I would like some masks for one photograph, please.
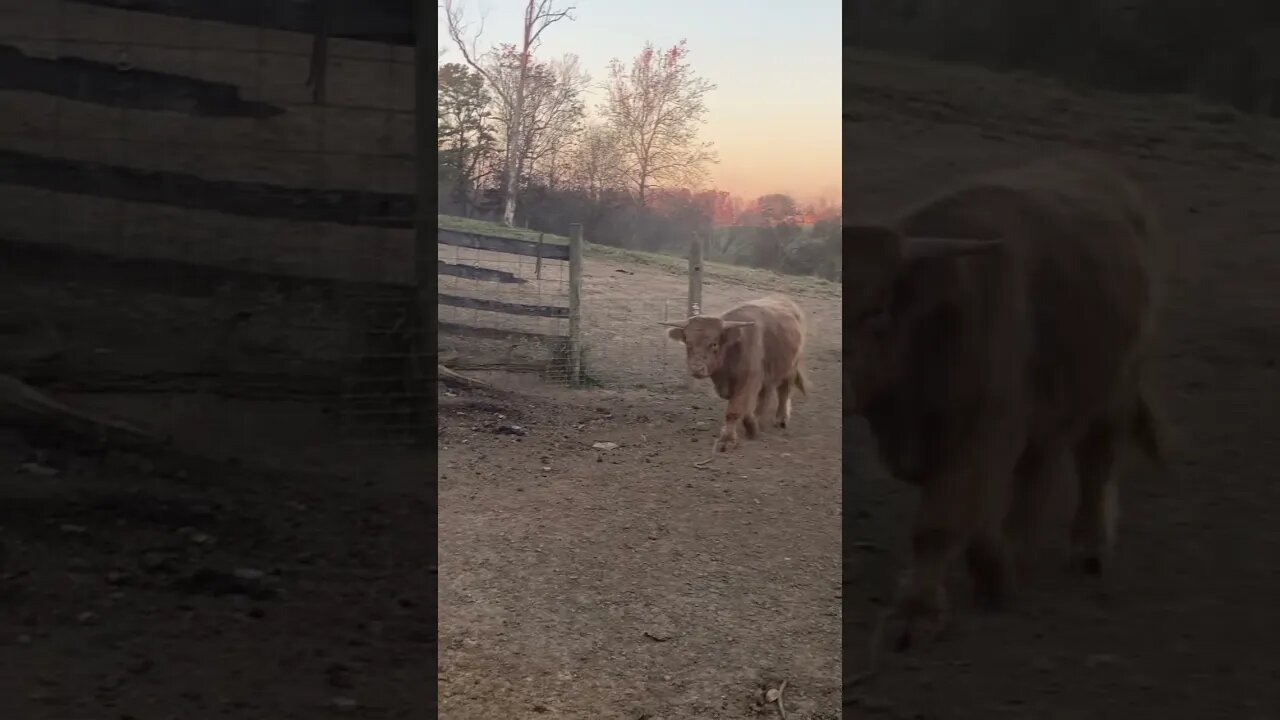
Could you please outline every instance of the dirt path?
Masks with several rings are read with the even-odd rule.
[[[846,212],[853,216],[875,214],[937,189],[951,178],[1078,145],[1108,148],[1138,176],[1165,211],[1172,242],[1172,283],[1161,367],[1171,419],[1176,427],[1174,471],[1169,477],[1132,477],[1121,483],[1122,514],[1116,571],[1102,584],[1066,574],[1050,554],[1011,615],[973,615],[958,583],[959,621],[952,639],[891,663],[889,673],[857,693],[845,716],[953,720],[972,718],[1280,718],[1279,607],[1280,487],[1273,478],[1280,451],[1276,438],[1280,345],[1280,204],[1280,122],[1245,118],[1178,99],[1128,98],[1096,93],[1081,97],[1045,81],[900,61],[846,51]],[[887,600],[894,574],[903,567],[907,528],[915,494],[884,475],[873,460],[864,425],[848,426],[845,450],[859,475],[844,503],[865,549],[845,555],[853,611],[845,616],[846,672],[858,672],[872,619]]]
[[[679,355],[661,386],[577,391],[532,388],[521,394],[442,396],[440,451],[440,717],[452,719],[545,717],[595,719],[755,718],[776,710],[759,705],[765,689],[789,681],[784,699],[791,718],[836,718],[839,712],[840,522],[839,297],[782,284],[810,315],[814,336],[806,356],[814,395],[796,402],[794,423],[700,469],[693,464],[708,457],[724,404],[707,388],[684,390]],[[681,296],[686,279],[654,267],[598,259],[588,263],[585,294],[613,337],[633,340],[631,354],[606,345],[594,358],[633,377],[661,377],[668,353],[651,351],[662,332],[644,299]],[[709,312],[761,294],[762,290],[713,279],[703,292]],[[594,449],[597,442],[617,443],[615,449]]]
[[[651,264],[592,255],[587,264],[589,370],[604,387],[574,392],[532,380],[517,393],[441,397],[439,555],[429,525],[438,496],[423,476],[433,465],[431,454],[343,443],[343,408],[330,402],[237,400],[218,395],[220,368],[307,373],[281,361],[342,359],[344,326],[302,331],[335,308],[306,297],[178,297],[132,286],[112,273],[44,276],[5,271],[0,287],[9,355],[35,352],[13,340],[24,316],[53,324],[69,345],[64,360],[72,375],[135,378],[125,385],[64,387],[59,399],[175,435],[176,445],[203,459],[170,464],[60,445],[60,439],[0,432],[0,717],[45,720],[110,717],[148,720],[369,718],[415,720],[432,716],[431,658],[440,658],[441,718],[756,718],[763,689],[785,679],[792,718],[833,718],[839,711],[839,297],[811,282],[767,282],[761,273],[710,274],[704,296],[711,311],[775,288],[791,293],[810,314],[815,333],[807,361],[814,396],[797,400],[793,425],[703,469],[724,403],[684,388],[681,355],[656,323],[687,280]],[[256,312],[228,350],[228,320],[251,299]],[[437,557],[442,560],[439,616],[430,613]],[[494,434],[500,424],[522,424],[527,435]],[[596,441],[618,443],[612,451],[593,450]]]
[[[130,417],[169,420],[181,446],[215,459],[168,463],[126,454],[83,453],[23,438],[7,430],[0,431],[0,536],[0,717],[45,720],[89,718],[311,720],[352,717],[417,719],[429,716],[427,660],[435,651],[435,620],[429,609],[435,578],[429,525],[434,499],[417,477],[431,456],[388,450],[358,454],[342,444],[323,408],[307,403],[220,402],[207,397],[151,395],[124,397],[95,395],[65,398],[84,406],[120,412]]]

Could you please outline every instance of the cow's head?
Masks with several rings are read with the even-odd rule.
[[[906,236],[891,227],[866,225],[843,227],[844,287],[850,299],[850,331],[843,339],[845,393],[852,396],[854,413],[861,413],[874,396],[897,385],[912,346],[944,299],[934,283],[938,276],[929,271],[960,257],[991,253],[1004,246],[1001,240]]]
[[[744,329],[755,323],[748,321],[727,321],[715,316],[703,316],[699,315],[679,323],[661,323],[669,327],[667,334],[672,339],[680,341],[686,345],[688,371],[695,378],[705,378],[720,369],[723,364],[726,352],[744,339]]]

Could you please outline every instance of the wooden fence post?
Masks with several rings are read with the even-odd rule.
[[[702,314],[703,245],[701,237],[695,233],[691,239],[688,260],[688,271],[689,277],[687,311],[687,318]]]
[[[582,284],[584,239],[582,223],[572,223],[569,227],[569,255],[569,379],[572,386],[580,385],[582,378],[581,294]]]
[[[688,290],[686,316],[693,317],[702,313],[703,242],[699,234],[693,233],[691,237],[688,258]],[[686,387],[691,390],[697,388],[697,383],[694,378],[686,373]]]
[[[536,279],[541,279],[542,259],[542,254],[544,238],[544,234],[539,232],[536,248],[536,256],[535,275]]]

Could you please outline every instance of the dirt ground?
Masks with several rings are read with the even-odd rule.
[[[142,396],[62,396],[83,407],[165,422],[174,430],[176,444],[195,456],[157,460],[142,455],[90,452],[0,431],[0,543],[4,551],[0,590],[0,717],[58,720],[98,718],[423,718],[431,706],[430,657],[435,653],[435,619],[430,610],[435,581],[431,518],[435,503],[420,473],[431,465],[431,455],[381,449],[360,453],[340,443],[331,417],[311,403],[239,402],[173,394]]]
[[[790,293],[808,313],[813,331],[806,359],[813,395],[796,402],[792,427],[770,432],[701,468],[693,464],[709,457],[724,405],[708,387],[684,388],[682,357],[669,365],[651,348],[663,342],[657,306],[624,300],[682,296],[687,278],[652,266],[596,258],[588,260],[584,291],[586,307],[605,307],[593,322],[609,323],[611,337],[633,339],[635,352],[598,354],[595,372],[607,376],[623,361],[627,377],[670,377],[652,386],[571,390],[527,385],[519,394],[452,392],[440,398],[440,716],[446,718],[754,718],[777,713],[760,702],[766,690],[788,681],[783,699],[791,718],[839,717],[840,338],[840,296],[806,282],[749,283],[711,276],[704,287],[704,304],[712,313],[770,290]]]
[[[1275,559],[1280,548],[1280,485],[1275,484],[1278,365],[1280,354],[1280,204],[1280,124],[1174,98],[1132,98],[1094,92],[1073,92],[1043,80],[897,60],[845,50],[845,210],[853,218],[887,212],[961,175],[1080,146],[1107,150],[1140,180],[1165,213],[1171,241],[1171,285],[1158,371],[1173,433],[1173,471],[1165,476],[1137,473],[1121,482],[1121,521],[1116,569],[1101,581],[1065,571],[1052,545],[1010,614],[988,615],[973,613],[962,577],[955,584],[956,624],[949,639],[889,660],[884,675],[852,690],[844,707],[846,717],[958,720],[969,718],[1280,718],[1280,578]],[[893,579],[903,567],[914,491],[886,477],[875,461],[864,424],[846,425],[846,511],[857,544],[846,547],[845,674],[862,671],[870,627],[889,599]]]
[[[772,289],[791,293],[809,313],[815,330],[807,365],[814,396],[796,400],[793,424],[701,469],[692,464],[708,456],[723,402],[684,388],[678,347],[666,353],[654,297],[680,296],[686,279],[656,266],[588,257],[585,288],[598,347],[590,371],[603,378],[666,379],[572,391],[522,374],[497,379],[517,391],[441,394],[439,552],[435,546],[430,453],[346,443],[341,406],[319,402],[228,398],[216,395],[221,370],[282,372],[281,358],[341,359],[338,328],[281,334],[333,309],[306,297],[182,298],[123,289],[108,277],[18,277],[0,268],[0,357],[9,367],[26,357],[51,394],[75,406],[126,418],[172,436],[178,457],[106,452],[45,434],[0,432],[0,717],[59,720],[87,718],[425,718],[432,706],[437,617],[430,610],[439,556],[441,718],[740,718],[774,711],[757,705],[765,688],[789,681],[784,698],[794,717],[836,718],[839,668],[839,296],[803,280],[766,286],[751,272],[735,283],[710,275],[704,299],[712,310]],[[55,344],[64,348],[61,369],[31,360]],[[46,384],[69,369],[95,389]],[[245,306],[254,312],[232,333],[224,319]]]

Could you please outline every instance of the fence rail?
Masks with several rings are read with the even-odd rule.
[[[552,243],[541,243],[536,241],[445,229],[439,229],[438,242],[446,245],[513,254],[545,259],[570,260],[570,246]]]
[[[253,28],[264,28],[310,34],[322,29],[331,37],[410,46],[414,45],[414,23],[413,0],[327,0],[323,2],[264,2],[260,0],[221,0],[211,3],[204,0],[77,0],[83,4],[115,9],[152,13],[195,20],[213,21]]]
[[[442,218],[437,231],[438,247],[454,261],[438,260],[438,274],[471,282],[470,286],[437,293],[438,307],[473,311],[469,317],[442,314],[438,324],[440,334],[501,341],[531,342],[547,353],[541,362],[547,376],[565,380],[570,386],[582,384],[581,338],[582,268],[583,237],[580,225],[572,225],[568,239],[541,233],[534,237],[505,236],[502,228],[461,230]],[[568,323],[552,331],[522,323],[517,318],[541,318]],[[488,363],[509,368],[540,367],[537,362]],[[492,354],[510,353],[511,347],[482,349]],[[564,305],[547,302],[547,293],[563,299]]]
[[[92,161],[64,159],[11,149],[0,149],[0,183],[134,202],[154,203],[193,210],[211,211],[246,217],[289,220],[301,222],[326,222],[344,225],[410,229],[413,221],[400,216],[413,209],[413,195],[382,193],[358,190],[299,188],[266,183],[208,179],[189,173],[143,169]]]
[[[438,293],[438,304],[511,314],[561,318],[568,318],[571,313],[570,307],[547,305],[533,305],[451,295],[443,293]]]

